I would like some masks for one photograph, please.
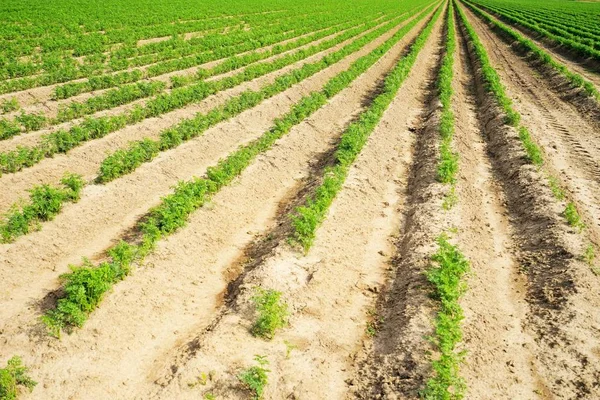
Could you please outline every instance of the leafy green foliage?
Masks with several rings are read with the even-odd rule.
[[[585,226],[585,225],[575,206],[574,202],[569,202],[566,206],[563,214],[568,223],[573,227],[577,228],[581,231]]]
[[[61,210],[64,203],[68,201],[75,202],[79,200],[81,190],[84,185],[82,178],[78,175],[72,174],[66,174],[61,181],[63,188],[59,188],[48,185],[42,185],[34,187],[30,191],[30,202],[21,208],[17,204],[13,205],[2,223],[0,223],[0,239],[2,243],[6,243],[14,241],[18,237],[27,234],[41,222],[52,220]]]
[[[168,93],[163,93],[147,101],[144,106],[138,106],[117,115],[108,117],[88,118],[82,123],[67,130],[59,130],[46,136],[40,145],[30,147],[20,147],[12,151],[0,153],[0,173],[13,173],[36,164],[43,159],[59,153],[64,153],[88,141],[102,137],[127,125],[137,123],[147,118],[154,117],[204,99],[210,95],[271,72],[335,45],[368,29],[370,24],[351,29],[334,38],[278,59],[272,62],[256,64],[233,76],[212,82],[201,81],[193,85],[175,89]],[[176,132],[188,139],[197,136],[209,127],[241,112],[265,99],[269,98],[345,57],[387,30],[391,29],[398,23],[395,18],[383,25],[317,62],[307,64],[286,74],[257,92],[247,91],[234,98],[226,105],[206,115],[200,113],[195,119],[183,121],[175,130],[169,129],[165,134]],[[87,114],[112,105],[121,103],[125,97],[135,97],[142,92],[138,84],[113,90],[104,95],[94,97],[84,103],[73,103],[63,110],[59,120]],[[104,169],[119,177],[119,161],[125,161],[122,174],[129,172],[132,166],[138,166],[140,162],[138,144],[133,143],[130,156],[122,152],[114,159],[107,161],[108,167]],[[111,179],[107,176],[98,178],[101,183]],[[134,161],[129,162],[123,157],[133,157]],[[168,148],[168,143],[160,145],[163,149]]]
[[[390,23],[345,46],[341,49],[316,62],[307,64],[276,79],[274,83],[265,86],[258,91],[247,90],[206,114],[199,113],[194,118],[185,120],[174,127],[169,128],[161,132],[159,141],[152,141],[148,139],[132,143],[127,150],[119,150],[109,156],[102,162],[97,180],[104,183],[131,172],[142,164],[150,161],[162,151],[173,148],[201,134],[209,128],[240,113],[281,92],[332,64],[361,47],[378,35],[392,27],[394,23]],[[219,81],[212,86],[205,84],[203,91],[206,95],[236,85],[245,80],[249,80],[275,69],[279,69],[288,64],[335,44],[347,35],[342,35],[308,49],[277,60],[273,63],[255,65],[236,76]],[[328,98],[332,96],[341,88],[345,87],[345,81],[355,78],[356,71],[364,71],[362,65],[370,65],[368,59],[362,58],[360,63],[351,71],[347,71],[328,83],[324,92]],[[389,47],[405,34],[407,30],[404,26],[401,34],[397,33],[373,54],[370,58],[380,57],[382,50]],[[182,90],[196,90],[196,85]],[[407,26],[414,27],[414,21]]]
[[[502,19],[511,23],[519,25],[528,29],[565,48],[569,49],[582,57],[600,61],[600,37],[597,31],[586,31],[581,20],[570,20],[571,16],[564,12],[564,8],[561,8],[560,19],[548,17],[544,11],[541,11],[541,17],[539,14],[528,18],[523,16],[523,12],[522,8],[527,5],[522,2],[516,4],[512,4],[509,8],[500,8],[488,2],[485,7],[499,13]],[[562,7],[573,8],[566,5]],[[587,12],[593,12],[591,9]]]
[[[600,101],[600,93],[593,84],[587,81],[580,75],[572,72],[564,65],[556,61],[549,53],[542,49],[529,39],[497,20],[493,18],[488,14],[471,4],[467,3],[476,15],[480,16],[483,20],[492,25],[492,27],[513,40],[520,46],[529,52],[532,57],[540,61],[544,64],[555,70],[562,75],[575,87],[580,87],[590,96]],[[513,22],[515,22],[535,31],[539,32],[561,44],[574,49],[586,57],[593,57],[600,61],[600,51],[596,50],[591,50],[586,46],[569,39],[560,38],[543,29],[539,29],[536,25],[530,24],[520,19],[503,14],[503,17]]]
[[[433,369],[436,375],[428,380],[422,394],[422,398],[434,400],[458,400],[464,398],[465,386],[464,380],[459,376],[459,368],[463,355],[455,351],[456,345],[463,339],[460,324],[463,318],[463,313],[459,300],[466,288],[462,278],[469,270],[469,262],[455,245],[450,244],[446,235],[441,235],[438,239],[439,250],[432,256],[432,260],[435,264],[427,273],[427,278],[434,288],[434,297],[438,302],[440,308],[435,323],[435,333],[432,339],[439,352],[439,358],[433,361]]]
[[[519,129],[519,137],[524,147],[528,160],[532,163],[537,166],[541,166],[543,163],[543,159],[541,150],[533,140],[527,128],[522,125]]]
[[[28,368],[22,365],[22,361],[20,357],[14,355],[7,363],[7,367],[0,369],[0,399],[5,400],[16,400],[18,395],[18,386],[23,386],[31,391],[38,384],[28,376]]]
[[[276,330],[287,325],[288,311],[287,304],[281,300],[282,293],[271,289],[256,288],[256,292],[252,300],[256,306],[257,318],[251,329],[252,334],[259,337],[270,340],[274,337]]]
[[[454,184],[458,170],[458,164],[459,158],[458,153],[452,150],[452,142],[454,134],[454,115],[452,109],[452,89],[453,69],[456,45],[456,37],[452,2],[450,2],[448,8],[447,23],[447,30],[445,54],[443,58],[437,83],[442,110],[439,129],[441,138],[440,149],[440,153],[437,171],[437,177],[440,182],[448,184]]]
[[[20,107],[19,103],[15,97],[13,97],[9,99],[7,98],[0,101],[0,111],[2,111],[2,113],[7,113],[18,110]]]
[[[258,400],[262,399],[264,389],[268,382],[268,372],[271,372],[266,368],[269,363],[265,356],[257,355],[254,358],[258,365],[249,368],[241,372],[238,377],[241,382],[252,392],[254,400]]]
[[[586,263],[590,266],[594,266],[594,261],[596,258],[595,246],[591,243],[585,248],[583,255],[583,258]]]

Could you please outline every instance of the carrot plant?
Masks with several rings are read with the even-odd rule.
[[[264,389],[268,382],[268,374],[269,370],[266,368],[269,364],[269,363],[265,356],[257,355],[254,358],[257,364],[243,371],[238,375],[238,379],[252,392],[254,400],[259,400],[263,398]]]
[[[558,62],[547,52],[539,47],[532,41],[501,22],[493,18],[488,14],[472,4],[468,2],[466,3],[473,12],[499,32],[513,40],[520,46],[530,53],[534,58],[556,71],[564,77],[575,87],[582,88],[588,96],[595,98],[598,101],[600,101],[600,93],[592,83],[584,79],[581,75],[572,72],[564,65]],[[597,54],[600,60],[600,50]]]
[[[62,129],[45,136],[40,144],[32,147],[20,147],[12,151],[0,153],[0,173],[12,173],[36,164],[43,159],[59,153],[64,153],[88,141],[102,137],[127,125],[137,123],[147,118],[154,117],[199,101],[219,91],[231,88],[245,81],[251,80],[295,62],[339,43],[357,34],[363,27],[358,27],[358,31],[351,30],[331,40],[274,61],[253,66],[236,75],[214,82],[199,82],[194,85],[175,89],[170,93],[164,93],[150,100],[143,106],[134,107],[130,110],[115,116],[92,118],[88,118],[82,123],[67,130]],[[230,104],[236,102],[237,112],[233,114],[219,114],[227,118],[259,103],[247,102],[247,98],[255,93],[263,97],[259,102],[280,92],[321,70],[363,46],[371,40],[394,27],[397,21],[393,20],[381,27],[358,39],[336,52],[315,63],[309,63],[278,78],[276,82],[257,92],[248,91],[232,100]],[[247,103],[240,106],[240,99]],[[106,181],[102,177],[98,181]]]
[[[6,367],[0,369],[0,399],[5,400],[16,400],[18,395],[19,385],[31,391],[38,384],[28,376],[28,367],[23,366],[21,358],[17,356],[13,356],[7,363]]]
[[[434,377],[428,380],[421,394],[423,398],[433,400],[458,400],[464,398],[466,386],[459,373],[459,367],[463,357],[461,353],[456,351],[456,346],[462,339],[462,331],[460,325],[464,317],[459,301],[466,288],[465,284],[462,280],[463,275],[469,271],[469,263],[460,250],[449,242],[447,236],[443,234],[437,239],[439,250],[432,256],[433,266],[427,273],[427,279],[433,286],[433,294],[439,307],[435,323],[435,333],[431,339],[439,352],[439,358],[433,361]]]
[[[0,111],[3,113],[8,113],[13,111],[17,111],[20,107],[19,103],[15,97],[13,97],[9,99],[3,99],[0,103]]]
[[[252,299],[255,305],[257,313],[257,318],[251,329],[253,335],[269,340],[273,338],[276,330],[281,328],[287,325],[287,319],[289,314],[287,304],[281,300],[282,293],[271,289],[265,289],[258,287]]]
[[[484,81],[487,83],[486,89],[493,94],[507,115],[513,115],[515,121],[520,121],[520,114],[512,108],[511,101],[507,96],[497,73],[491,65],[485,49],[482,44],[476,33],[468,21],[463,11],[459,8],[459,15],[463,25],[472,44],[477,58],[482,66],[482,73]],[[525,151],[528,162],[540,168],[544,166],[543,154],[540,148],[534,141],[528,129],[524,126],[518,123],[511,123],[511,117],[506,121],[517,127],[519,138]],[[579,229],[580,231],[584,229],[585,225],[573,202],[569,201],[566,206],[563,215],[568,224]],[[565,191],[560,186],[559,180],[555,177],[548,175],[548,184],[555,198],[562,201],[565,197]],[[487,20],[500,26],[498,22],[492,19],[474,6],[469,5],[479,15],[486,16]],[[504,27],[509,30],[511,28]]]

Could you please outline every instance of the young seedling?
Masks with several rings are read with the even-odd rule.
[[[5,400],[16,400],[18,393],[18,386],[22,386],[32,391],[37,384],[38,383],[34,381],[27,375],[28,371],[28,368],[22,365],[21,357],[15,356],[8,361],[6,368],[0,369],[0,399]]]
[[[257,319],[251,329],[252,335],[269,340],[273,338],[276,330],[287,325],[288,311],[287,304],[281,300],[282,293],[271,289],[256,288],[256,294],[252,299],[255,304],[258,315]]]
[[[238,377],[253,394],[253,400],[261,400],[263,393],[268,381],[267,373],[271,371],[265,368],[269,363],[265,356],[255,355],[254,359],[258,365],[249,368],[241,372]]]
[[[579,231],[583,230],[586,227],[580,216],[573,202],[569,202],[564,210],[563,214],[569,224],[573,227],[578,228]]]
[[[284,344],[286,345],[286,359],[289,359],[292,351],[298,348],[297,347],[297,346],[293,344],[286,340],[284,340]]]

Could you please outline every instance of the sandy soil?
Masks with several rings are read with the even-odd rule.
[[[104,185],[88,184],[79,203],[71,204],[40,230],[0,247],[0,362],[19,354],[39,384],[31,394],[23,392],[21,399],[199,399],[210,393],[221,399],[245,399],[251,396],[237,376],[259,353],[269,361],[265,399],[415,399],[432,373],[432,362],[438,355],[430,339],[438,306],[424,272],[430,267],[438,236],[445,231],[471,262],[466,291],[460,302],[464,311],[463,338],[457,349],[466,353],[459,370],[467,385],[466,399],[600,399],[600,280],[580,257],[586,245],[600,240],[600,123],[580,96],[501,39],[470,12],[466,12],[523,121],[541,147],[546,161],[543,171],[528,164],[515,128],[505,125],[502,111],[483,87],[480,67],[459,23],[454,72],[455,149],[461,155],[456,191],[458,203],[448,211],[441,206],[450,189],[436,180],[441,106],[436,88],[446,25],[441,17],[401,89],[362,150],[320,228],[311,251],[304,254],[289,245],[290,213],[310,196],[321,181],[344,130],[379,93],[382,81],[428,20],[424,19],[363,75],[253,161],[233,183],[222,188],[209,203],[192,214],[186,226],[158,243],[157,249],[109,292],[83,327],[57,340],[48,336],[38,317],[55,298],[60,275],[84,256],[96,262],[181,180],[203,175],[208,167],[263,133],[301,97],[322,87],[328,80],[390,37],[402,24],[341,61],[251,109],[206,131],[203,135],[155,158],[130,174]],[[92,181],[106,153],[125,146],[131,140],[158,136],[160,130],[218,105],[247,88],[256,89],[302,63],[319,59],[345,43],[297,64],[216,95],[196,104],[124,129],[15,174],[0,176],[0,212],[38,183],[56,183],[65,171],[79,172]],[[252,299],[256,286],[280,290],[291,312],[289,322],[271,342],[253,337],[249,331],[256,315]],[[546,180],[547,170],[558,177],[589,226],[581,233],[567,225],[562,214],[566,203],[554,199]]]

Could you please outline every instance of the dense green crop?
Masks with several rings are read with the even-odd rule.
[[[567,2],[555,0],[549,0],[542,2],[531,0],[472,0],[475,4],[482,6],[498,15],[505,21],[527,29],[559,45],[569,49],[583,57],[600,61],[600,30],[598,30],[598,22],[600,18],[600,3],[594,2]]]

